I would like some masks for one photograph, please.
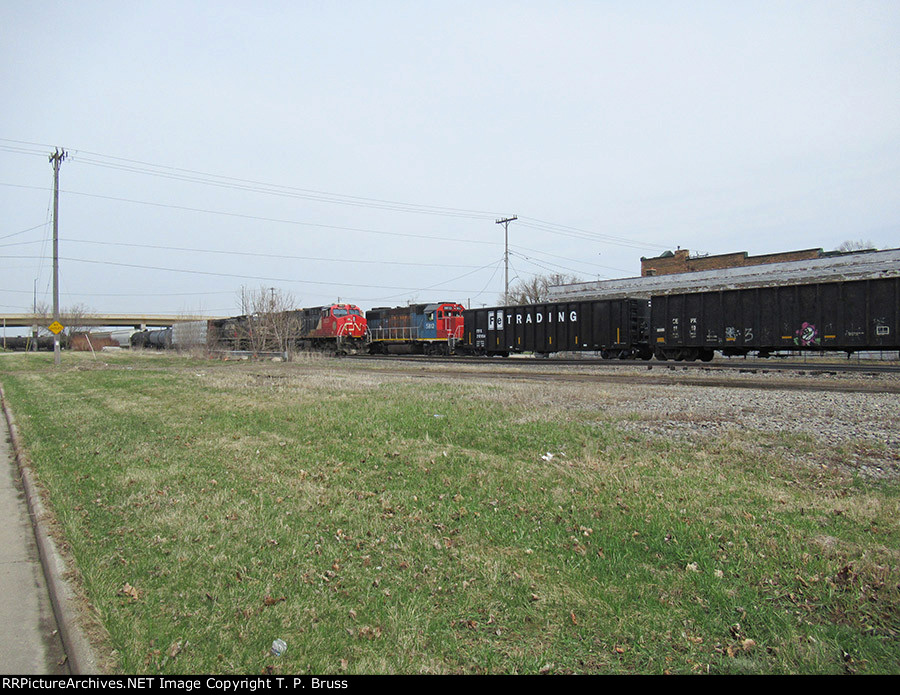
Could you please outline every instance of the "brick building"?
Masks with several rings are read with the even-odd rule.
[[[691,256],[687,249],[679,249],[674,252],[667,251],[658,257],[649,258],[641,257],[641,276],[653,276],[751,266],[764,264],[817,259],[832,255],[819,248],[779,253],[751,256],[746,252],[741,252],[717,255]]]

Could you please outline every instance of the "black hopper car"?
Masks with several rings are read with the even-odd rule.
[[[650,342],[657,359],[693,360],[720,351],[725,355],[744,355],[754,352],[763,357],[779,351],[825,351],[853,353],[859,351],[888,351],[900,349],[900,276],[877,279],[777,286],[664,295],[652,297]]]
[[[458,349],[467,353],[494,355],[507,355],[511,353],[532,352],[540,356],[567,351],[598,351],[605,357],[650,359],[652,355],[647,343],[649,308],[647,300],[635,299],[614,299],[551,303],[465,310],[463,340]]]
[[[458,350],[472,354],[497,355],[526,352],[544,355],[557,352],[598,351],[603,357],[669,360],[711,360],[717,350],[726,356],[756,353],[763,357],[785,351],[821,351],[844,352],[900,350],[900,276],[873,279],[659,294],[644,298],[599,299],[467,310],[464,314],[464,335]]]

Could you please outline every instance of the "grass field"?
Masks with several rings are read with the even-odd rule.
[[[896,480],[869,482],[838,469],[797,463],[817,445],[811,438],[737,428],[696,441],[644,436],[622,426],[636,414],[609,413],[614,396],[605,386],[412,378],[344,361],[311,358],[290,363],[215,362],[167,356],[64,356],[63,367],[54,370],[51,356],[17,355],[0,358],[0,378],[96,624],[93,632],[113,671],[131,673],[900,673],[900,486]],[[281,658],[268,653],[275,638],[288,643]]]

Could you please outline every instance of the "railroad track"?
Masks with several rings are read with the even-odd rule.
[[[538,368],[552,366],[569,366],[592,367],[607,369],[637,368],[651,370],[667,370],[732,371],[750,373],[760,373],[773,372],[821,375],[852,373],[867,375],[900,374],[900,362],[867,364],[859,362],[848,363],[830,362],[783,362],[776,359],[739,359],[717,362],[670,362],[631,360],[609,360],[586,358],[562,358],[544,359],[525,357],[500,358],[496,357],[462,357],[403,355],[353,355],[350,359],[393,362],[504,365],[529,368]]]
[[[346,359],[383,365],[404,364],[404,369],[379,369],[379,373],[411,378],[432,379],[481,379],[534,382],[627,383],[656,386],[686,386],[773,390],[861,393],[900,393],[900,380],[886,379],[882,377],[900,373],[900,365],[821,365],[776,363],[776,367],[754,364],[671,363],[572,359],[535,360],[522,358],[503,359],[493,358],[439,358],[412,356],[354,356]],[[561,371],[553,368],[573,366],[588,368],[584,371]],[[417,365],[419,369],[410,369],[409,365]]]

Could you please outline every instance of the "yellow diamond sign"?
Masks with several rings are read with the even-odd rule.
[[[53,334],[58,335],[63,329],[64,331],[64,326],[57,321],[54,321],[48,328]]]

